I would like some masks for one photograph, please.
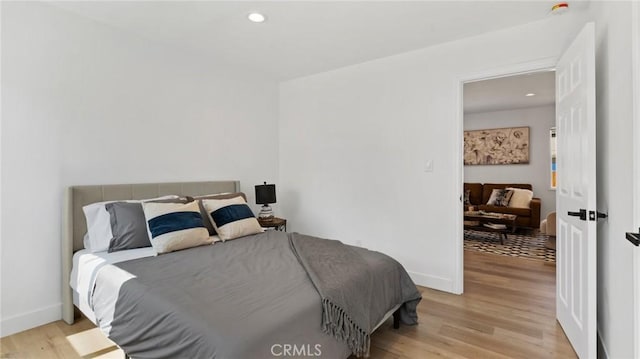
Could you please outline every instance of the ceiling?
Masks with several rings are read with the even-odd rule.
[[[467,83],[464,86],[464,113],[470,113],[496,111],[550,105],[555,104],[555,71],[543,71],[486,80]],[[534,93],[535,96],[525,96],[530,93]]]
[[[283,80],[308,75],[430,46],[435,44],[547,18],[554,1],[539,0],[531,1],[291,1],[54,1],[50,4],[143,37],[207,56],[215,64],[225,64],[263,73],[278,80]],[[267,15],[267,21],[259,24],[249,22],[246,16],[255,11]],[[574,2],[571,9],[588,7],[587,2]]]

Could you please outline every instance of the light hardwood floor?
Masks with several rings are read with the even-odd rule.
[[[465,294],[460,296],[420,287],[424,297],[418,308],[420,321],[418,326],[401,326],[399,330],[393,330],[391,320],[375,332],[372,337],[371,357],[388,359],[407,358],[577,358],[555,318],[555,266],[545,262],[465,251]],[[123,353],[86,319],[82,319],[71,327],[60,321],[0,339],[0,358],[123,358]]]
[[[465,250],[464,294],[459,296],[424,288],[423,299],[419,306],[419,325],[414,327],[401,326],[398,331],[387,327],[374,333],[372,337],[372,358],[433,358],[437,357],[452,358],[578,358],[555,318],[555,264],[540,261],[508,257]]]

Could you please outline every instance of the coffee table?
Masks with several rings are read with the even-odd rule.
[[[464,211],[464,229],[468,229],[480,231],[499,233],[500,243],[503,245],[508,233],[515,233],[517,215],[478,211],[477,211]],[[487,227],[486,224],[505,225],[501,228],[495,228]]]

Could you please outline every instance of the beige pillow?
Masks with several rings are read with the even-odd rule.
[[[531,190],[518,188],[506,188],[509,190],[513,191],[513,195],[512,195],[508,206],[515,208],[530,208],[530,203],[533,197],[533,193]]]
[[[194,199],[198,201],[205,226],[208,230],[210,235],[215,235],[216,231],[208,215],[206,210],[203,206],[200,200],[205,199],[226,199],[238,197],[240,196],[246,200],[245,194],[241,192],[237,192],[235,193],[225,193],[211,194],[199,196],[195,196]]]
[[[158,254],[165,253],[212,243],[213,238],[210,237],[208,232],[204,225],[198,204],[194,201],[185,204],[179,203],[143,203],[143,209],[146,221],[151,244]]]
[[[263,230],[249,207],[243,197],[236,197],[228,199],[205,199],[201,200],[202,205],[206,210],[208,216],[214,226],[217,233],[221,240],[224,241],[263,232]]]

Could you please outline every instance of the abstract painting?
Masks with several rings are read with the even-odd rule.
[[[525,164],[529,163],[529,127],[514,127],[512,128],[505,128],[465,131],[464,134],[464,165],[496,165],[519,164]]]

